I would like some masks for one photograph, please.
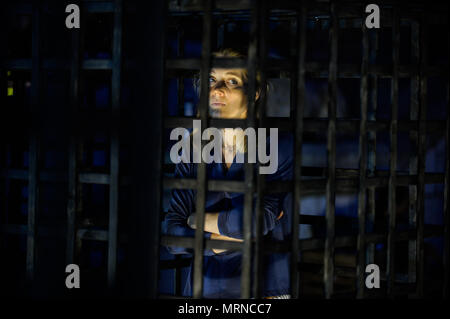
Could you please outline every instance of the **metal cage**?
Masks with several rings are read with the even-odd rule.
[[[224,1],[153,1],[149,3],[116,1],[79,1],[82,28],[63,32],[70,49],[60,57],[51,57],[55,49],[43,47],[45,37],[55,31],[44,32],[45,16],[54,12],[62,29],[65,15],[63,4],[50,1],[34,1],[8,5],[3,12],[3,38],[11,39],[1,57],[2,150],[1,171],[2,216],[1,227],[2,255],[7,258],[14,253],[7,248],[12,235],[26,240],[25,258],[14,263],[24,269],[8,286],[17,295],[40,293],[36,248],[41,237],[65,240],[58,260],[57,280],[64,282],[64,265],[81,262],[85,241],[104,243],[102,294],[181,298],[182,269],[192,263],[194,272],[193,298],[203,297],[203,250],[212,248],[242,250],[241,298],[261,297],[262,255],[273,252],[291,253],[291,298],[304,296],[302,282],[319,275],[319,295],[326,298],[348,297],[357,298],[396,296],[423,297],[429,295],[425,289],[425,238],[439,237],[443,240],[442,283],[439,296],[448,297],[449,219],[448,191],[449,123],[448,31],[442,40],[446,65],[429,65],[429,24],[448,29],[448,4],[432,6],[420,1],[400,5],[389,1],[378,1],[381,11],[381,29],[367,29],[364,23],[366,2],[353,1]],[[199,99],[198,116],[207,127],[274,127],[295,134],[295,155],[294,180],[288,183],[266,182],[261,175],[253,176],[253,164],[245,164],[245,182],[206,180],[206,163],[198,164],[197,180],[174,179],[165,175],[163,131],[175,127],[192,127],[192,117],[183,115],[184,80],[200,69],[202,92],[206,92],[209,70],[214,67],[246,67],[249,72],[249,96],[254,96],[257,69],[262,70],[262,77],[288,77],[290,81],[290,117],[268,117],[265,106],[257,110],[254,102],[249,102],[247,120],[210,119],[207,112],[208,95],[204,93]],[[206,191],[231,191],[245,193],[243,243],[203,239]],[[166,236],[160,230],[163,215],[164,191],[168,189],[197,189],[196,210],[199,220],[195,238]],[[263,244],[259,201],[262,195],[270,192],[291,192],[293,196],[292,242]],[[211,52],[224,44],[227,23],[238,20],[249,22],[248,60],[211,58]],[[42,183],[63,183],[65,211],[63,222],[54,225],[40,223]],[[41,141],[48,128],[43,120],[48,116],[62,125],[50,132],[64,135],[64,167],[56,172],[45,168]],[[357,192],[357,235],[336,236],[336,227],[343,219],[336,215],[336,192],[343,189]],[[45,102],[47,71],[64,70],[67,94],[64,114],[49,115],[43,106],[53,102]],[[327,79],[327,118],[312,118],[303,116],[308,91],[305,85],[306,77]],[[344,78],[359,79],[359,119],[338,118],[338,80]],[[302,167],[302,139],[306,134],[326,132],[327,166],[320,168]],[[269,58],[268,30],[271,17],[284,20],[290,29],[287,59]],[[336,137],[341,132],[354,135],[359,140],[358,169],[336,168]],[[329,37],[327,62],[307,62],[309,48],[307,26],[310,21],[323,24]],[[97,33],[87,28],[90,14],[104,14],[111,25],[106,55],[90,55],[85,43],[95,44]],[[91,224],[82,220],[91,200],[85,195],[86,185],[105,185],[103,202],[108,203],[104,223]],[[425,224],[425,189],[427,184],[443,184],[443,224]],[[361,63],[339,63],[339,35],[347,29],[360,30]],[[386,243],[386,266],[381,289],[370,290],[365,287],[365,265],[375,262],[376,243]],[[445,172],[426,172],[427,134],[441,134],[445,142]],[[445,105],[445,118],[430,121],[427,90],[429,77],[440,77],[445,84],[446,94],[439,97]],[[107,77],[108,105],[105,110],[84,108],[92,79],[102,73]],[[201,25],[201,53],[195,57],[184,57],[186,25],[179,21],[195,21]],[[387,188],[388,225],[385,232],[367,231],[368,225],[375,224],[376,194],[379,188]],[[300,213],[302,195],[323,190],[326,200],[325,216],[309,216]],[[105,132],[105,163],[100,170],[83,162],[98,148],[85,143],[99,128]],[[27,16],[30,24],[24,33],[29,47],[15,52],[10,15]],[[390,118],[377,119],[378,79],[390,80]],[[401,171],[397,168],[399,132],[406,132],[416,151],[409,156],[409,170]],[[408,188],[408,229],[398,231],[396,215],[398,186]],[[377,170],[377,135],[380,131],[389,135],[389,170]],[[160,247],[169,245],[193,248],[194,259],[178,258],[160,261]],[[410,80],[410,106],[408,119],[399,118],[399,79]],[[391,60],[384,64],[376,61],[381,30],[389,30]],[[396,246],[400,241],[408,243],[407,274],[396,272]],[[174,286],[172,295],[159,292],[158,283],[162,270],[173,270]],[[324,226],[324,238],[299,239],[301,224]],[[176,82],[178,112],[176,116],[168,114],[169,78]],[[14,223],[8,217],[15,202],[27,205],[26,213]],[[252,194],[257,194],[256,238],[251,237]],[[401,40],[410,44],[410,63],[400,64]],[[349,261],[340,258],[334,251],[347,247],[355,249],[357,254]],[[131,146],[132,161],[121,164],[121,147]],[[337,278],[350,278],[350,290],[336,291]],[[16,181],[24,182],[26,196],[14,195],[12,184]],[[120,247],[126,246],[126,266],[119,271]],[[171,57],[168,46],[170,35],[176,40],[175,52]],[[400,37],[400,27],[408,28],[410,36],[406,41]],[[54,291],[63,291],[69,298],[77,293],[65,290],[63,285]],[[26,105],[22,113],[7,105]],[[27,164],[14,165],[21,157],[25,156]],[[215,17],[222,17],[215,30],[213,21]],[[129,87],[131,93],[124,97],[124,87]],[[131,281],[118,279],[121,272]],[[22,93],[24,100],[11,100]],[[313,273],[304,270],[315,264]],[[323,254],[304,254],[323,250]],[[128,198],[124,189],[132,190]]]

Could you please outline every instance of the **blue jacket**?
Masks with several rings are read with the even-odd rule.
[[[238,251],[216,254],[209,250],[205,250],[204,265],[204,298],[240,298],[240,281],[242,253]],[[243,239],[243,217],[244,193],[216,192],[207,191],[206,197],[205,212],[219,212],[218,226],[221,235]],[[263,210],[263,229],[264,241],[281,241],[290,240],[291,226],[292,197],[290,193],[277,193],[264,195],[260,205]],[[168,235],[195,237],[195,231],[188,226],[186,222],[189,215],[195,211],[196,190],[173,190],[166,219]],[[289,294],[290,282],[290,275],[289,254],[273,254],[263,255],[263,296],[273,296],[285,294]],[[266,181],[277,180],[293,180],[293,138],[291,134],[279,132],[278,143],[278,168],[275,173],[265,175]],[[235,163],[236,157],[227,172],[222,163],[215,163],[207,164],[207,178],[218,180],[236,180],[243,181],[245,176],[243,163]],[[193,163],[178,163],[175,170],[175,178],[196,178],[197,165]],[[192,295],[192,268],[191,266],[184,290],[185,295]],[[177,247],[167,247],[172,254],[192,254],[192,249]],[[284,214],[280,219],[276,219],[283,209]],[[209,238],[211,234],[205,231],[205,238]],[[267,150],[269,150],[269,138],[267,138]],[[255,165],[255,177],[258,172]]]

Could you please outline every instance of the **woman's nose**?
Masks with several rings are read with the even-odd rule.
[[[222,87],[219,86],[217,85],[211,88],[211,94],[215,96],[223,96],[224,94]]]

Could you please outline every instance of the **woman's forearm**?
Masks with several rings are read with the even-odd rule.
[[[205,213],[205,218],[204,231],[219,235],[220,235],[218,227],[218,219],[219,213],[217,212],[213,213]]]
[[[244,240],[229,237],[218,234],[213,233],[210,238],[215,240],[232,241],[237,242],[241,242]],[[218,254],[226,251],[226,249],[212,249],[212,251],[216,254]]]
[[[211,233],[220,235],[218,227],[218,219],[219,213],[217,212],[205,212],[205,219],[204,226],[203,230],[206,232],[210,232]],[[197,214],[193,214],[188,218],[187,222],[188,226],[192,228],[192,229],[196,229],[198,225],[198,216]]]

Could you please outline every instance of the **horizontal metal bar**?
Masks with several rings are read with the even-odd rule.
[[[243,182],[235,181],[208,180],[208,191],[244,192],[244,187]],[[358,170],[352,169],[337,169],[336,173],[338,185],[353,188],[358,188]],[[167,189],[196,189],[196,180],[190,179],[163,178],[163,187]],[[109,184],[109,175],[100,173],[80,173],[78,179],[80,183],[93,184]],[[291,191],[292,185],[292,181],[271,181],[266,183],[266,188],[267,193],[287,192]],[[40,171],[39,178],[41,182],[67,182],[67,174],[63,172]],[[388,185],[388,171],[375,171],[376,177],[368,177],[367,182],[367,187],[380,187]],[[28,170],[12,169],[4,169],[0,171],[0,177],[4,178],[27,181],[28,177]],[[303,189],[301,194],[306,194],[312,191],[322,190],[324,186],[325,180],[321,179],[316,179],[312,180],[303,180],[301,184],[309,189]],[[417,175],[398,175],[396,185],[402,186],[415,185],[418,183]],[[445,177],[444,173],[425,173],[425,184],[443,184]],[[325,168],[303,167],[303,176],[311,176],[326,177]],[[130,176],[122,176],[120,179],[121,186],[127,186],[131,185],[131,180]]]
[[[195,237],[188,237],[166,236],[162,236],[160,241],[161,245],[166,246],[173,246],[180,247],[189,248],[193,249],[195,244]],[[244,247],[242,242],[237,242],[217,240],[205,239],[205,249],[219,249],[236,250],[240,250]]]
[[[188,248],[194,248],[194,237],[161,236],[161,245],[166,246],[174,246]],[[232,242],[207,239],[209,240],[205,240],[207,249],[229,249],[238,250],[242,248],[242,243],[238,242]],[[312,238],[308,239],[303,239],[299,240],[299,250],[302,251],[320,249],[324,249],[325,238]],[[291,241],[284,241],[282,242],[268,242],[264,243],[265,253],[286,253],[290,252]],[[345,236],[335,237],[335,248],[356,247],[357,239],[357,235],[353,236]],[[439,225],[425,225],[424,238],[438,237],[443,235],[443,227]],[[385,242],[387,237],[387,233],[370,233],[366,235],[366,243],[374,243]],[[413,228],[413,230],[398,232],[395,241],[397,242],[415,239],[416,232]]]
[[[83,10],[84,10],[90,13],[110,13],[114,12],[114,5],[113,1],[84,1],[82,2]]]
[[[242,193],[246,192],[245,182],[233,181],[209,180],[207,181],[208,187],[208,191],[225,192],[231,192]]]
[[[88,59],[83,61],[82,62],[82,69],[87,70],[111,70],[112,68],[112,59]]]
[[[201,59],[190,59],[168,59],[166,62],[166,67],[168,71],[183,70],[200,70]],[[87,70],[112,70],[112,59],[87,59],[82,62],[82,69]],[[360,65],[352,64],[338,64],[338,68],[337,78],[360,78],[361,74]],[[328,70],[325,64],[310,62],[305,65],[306,73],[318,78],[328,78]],[[11,70],[31,70],[31,59],[8,59],[2,63],[4,67]],[[368,68],[368,74],[379,76],[381,78],[392,78],[393,65],[370,65]],[[280,60],[272,59],[267,62],[267,71],[291,71],[294,65],[290,60]],[[47,69],[70,69],[70,61],[62,59],[44,59],[42,63],[42,68]],[[417,65],[399,65],[399,78],[407,78],[419,75],[419,69]],[[445,77],[448,73],[448,66],[427,66],[424,70],[425,76],[440,76]],[[243,67],[243,59],[228,59],[212,59],[217,62],[215,67]],[[132,67],[132,61],[124,61],[124,69]]]
[[[86,173],[80,173],[78,177],[78,179],[80,183],[93,184],[109,184],[110,182],[110,175],[108,174],[94,173],[88,173],[84,172]],[[127,186],[131,185],[131,176],[120,176],[119,181],[120,186]]]
[[[82,1],[81,5],[84,12],[93,13],[110,13],[114,12],[114,3],[111,1]],[[6,9],[7,11],[11,11],[15,13],[22,14],[32,14],[32,5],[28,3],[15,3],[9,5]],[[50,4],[45,4],[44,2],[42,12],[45,13],[56,13],[56,8]]]
[[[87,70],[112,70],[112,59],[87,59],[82,62],[82,69]],[[3,67],[12,70],[31,70],[31,59],[8,59],[3,62]],[[42,62],[42,69],[70,69],[70,59],[44,59]],[[132,66],[132,61],[124,63],[124,67],[128,68]]]
[[[163,188],[166,189],[196,189],[197,187],[197,180],[195,179],[188,179],[168,178],[163,178]]]
[[[88,229],[77,229],[77,238],[83,240],[90,240],[107,241],[108,235],[108,230]],[[55,238],[66,239],[66,231],[65,227],[39,226],[37,229],[37,236],[41,238]],[[0,224],[0,230],[2,233],[16,235],[24,235],[28,234],[28,229],[27,225],[23,224]],[[125,243],[128,241],[128,236],[124,235],[120,236],[120,242]]]
[[[193,120],[198,120],[197,118],[187,117],[166,117],[164,121],[165,128],[177,128],[175,127],[192,128],[193,126]],[[239,119],[218,119],[210,119],[210,126],[217,128],[246,128],[246,121]],[[207,127],[203,127],[203,129],[205,128]]]
[[[232,181],[210,180],[208,183],[208,191],[245,192],[244,182]],[[326,178],[303,180],[300,182],[302,189],[300,194],[313,194],[324,191],[326,186]],[[166,189],[196,189],[196,181],[191,179],[186,179],[164,178],[162,186]],[[359,176],[354,176],[343,178],[337,175],[336,186],[340,192],[351,192],[359,189]],[[266,183],[264,189],[267,194],[277,193],[282,193],[291,192],[293,188],[293,181],[271,181]],[[367,177],[367,187],[380,187],[387,186],[389,182],[389,176],[384,176],[380,177]],[[395,185],[402,186],[415,185],[419,182],[417,175],[410,175],[406,176],[398,175]],[[427,173],[425,176],[425,184],[443,184],[445,177],[443,173]]]
[[[309,180],[313,177],[326,177],[328,172],[326,167],[320,167],[302,166],[302,176],[304,180]],[[336,177],[341,178],[352,178],[359,177],[360,169],[336,168]],[[409,171],[397,170],[397,174],[402,178],[401,184],[406,184],[410,182],[410,181],[414,182],[417,175],[409,175]],[[373,176],[376,178],[385,177],[389,176],[389,170],[366,170],[366,174]],[[426,175],[430,184],[435,183],[440,183],[443,175],[444,177],[444,173],[427,173]],[[175,168],[176,164],[172,163],[165,163],[164,166],[164,172],[172,172]],[[273,183],[275,184],[278,182],[274,181]]]
[[[166,59],[166,68],[169,69],[192,70],[199,70],[201,67],[201,59],[197,58],[176,58],[172,59]],[[212,58],[212,67],[217,68],[245,68],[247,65],[246,59],[240,58]]]
[[[245,187],[244,182],[234,181],[211,180],[207,181],[208,191],[236,192],[245,192]],[[197,181],[194,179],[185,179],[163,178],[163,188],[168,189],[196,189],[197,185]]]
[[[293,131],[293,123],[291,119],[286,117],[268,117],[262,121],[264,127],[278,128],[281,131]],[[189,128],[193,128],[193,121],[198,118],[186,117],[165,117],[164,124],[166,128],[174,128],[178,127]],[[308,118],[304,118],[304,131],[309,132],[322,132],[327,129],[328,119]],[[239,128],[246,129],[245,121],[236,119],[211,119],[210,123],[211,127],[220,128]],[[356,119],[341,119],[336,119],[337,130],[342,133],[353,132],[358,132],[360,128],[360,120]],[[367,129],[369,132],[388,131],[390,121],[378,120],[380,121],[367,121]],[[442,120],[436,120],[434,121],[427,121],[427,133],[445,132],[446,125],[446,121]],[[402,120],[398,120],[398,130],[407,132],[412,131],[418,131],[419,127],[418,121]]]
[[[3,61],[2,62],[4,68],[12,70],[27,70],[31,71],[32,65],[32,63],[31,58],[29,59],[11,59]]]
[[[76,233],[76,235],[77,239],[90,240],[104,241],[108,241],[108,231],[106,230],[100,230],[82,229],[78,229]]]
[[[175,58],[166,60],[166,68],[169,70],[200,70],[201,59],[195,58]],[[358,64],[338,64],[338,69],[337,74],[338,78],[359,78],[361,75],[361,66]],[[292,71],[295,65],[295,61],[291,59],[272,59],[267,60],[267,71],[274,71],[278,70],[287,71]],[[328,78],[328,69],[326,63],[309,62],[305,64],[305,73],[318,77]],[[393,73],[393,64],[384,64],[382,65],[369,65],[367,70],[368,74],[376,75],[382,78],[391,78]],[[213,59],[214,67],[232,67],[241,68],[246,67],[242,59],[222,58]],[[419,75],[419,66],[412,64],[408,65],[399,65],[399,77],[409,77]],[[446,76],[448,73],[448,66],[428,66],[424,71],[427,76]]]
[[[109,184],[110,182],[110,178],[109,174],[93,173],[80,173],[78,176],[78,182],[82,183],[91,184]]]
[[[90,229],[80,228],[82,229],[78,229],[76,235],[77,239],[82,240],[91,240],[104,241],[108,241],[108,230]],[[121,234],[118,239],[120,243],[128,243],[128,235],[126,234]]]
[[[251,6],[251,0],[216,0],[214,6],[214,10],[224,11],[228,15],[240,15],[244,14],[249,17]],[[202,13],[203,8],[200,1],[188,1],[184,2],[174,1],[169,1],[169,14],[172,15],[194,13]],[[361,13],[364,12],[364,7],[360,4],[351,2],[346,5],[342,5],[337,11],[339,18],[352,18],[361,19]],[[317,16],[329,18],[329,7],[327,7],[328,2],[313,2],[311,1],[307,3],[308,12],[307,17],[315,17]],[[267,3],[270,10],[299,10],[301,6],[301,2],[297,0],[278,0]],[[382,16],[383,26],[387,25],[383,22],[392,22],[392,13],[390,9],[393,1],[378,1],[377,3],[383,12]],[[447,7],[440,5],[431,13],[431,17],[426,21],[436,23],[436,18],[442,18],[437,20],[445,24],[447,16],[445,9]],[[419,15],[417,5],[411,4],[402,7],[402,19],[416,19]],[[222,11],[217,13],[224,14]],[[439,10],[440,7],[445,10]]]
[[[100,173],[80,173],[78,179],[80,183],[93,184],[109,184],[109,175]],[[67,182],[67,172],[53,171],[41,171],[39,174],[39,180],[42,182]],[[28,170],[14,169],[4,169],[0,171],[0,177],[4,178],[20,180],[24,180],[24,181],[28,179]],[[126,186],[131,185],[131,176],[121,176],[120,181],[121,186]]]

